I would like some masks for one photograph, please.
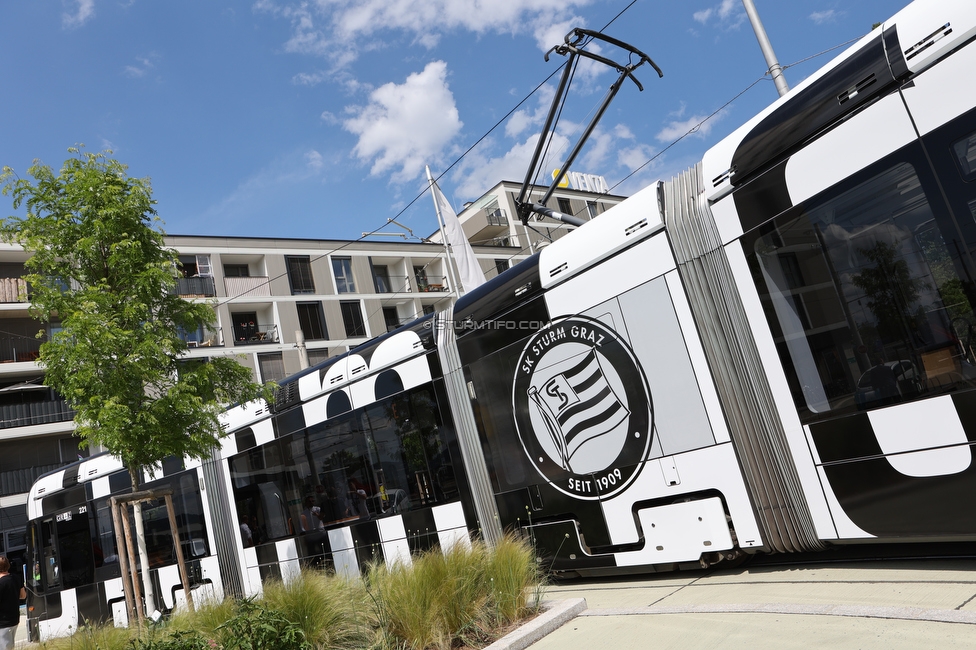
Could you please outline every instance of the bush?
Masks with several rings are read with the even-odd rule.
[[[297,625],[286,618],[282,613],[252,599],[244,599],[238,604],[237,613],[217,630],[221,637],[222,647],[226,650],[313,650],[303,630]]]

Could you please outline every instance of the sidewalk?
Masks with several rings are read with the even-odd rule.
[[[575,648],[739,648],[800,648],[821,647],[844,648],[976,648],[976,560],[925,560],[845,563],[791,567],[761,567],[721,572],[681,573],[632,579],[579,583],[566,582],[547,588],[546,599],[585,598],[588,609],[529,648],[536,650]]]

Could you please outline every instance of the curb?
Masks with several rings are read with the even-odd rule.
[[[574,598],[564,600],[546,601],[542,602],[543,613],[532,620],[482,650],[523,650],[577,616],[588,607],[584,598]]]

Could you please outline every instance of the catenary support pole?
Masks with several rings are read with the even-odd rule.
[[[779,96],[783,96],[789,92],[789,87],[783,74],[783,70],[779,63],[760,18],[752,0],[742,0],[744,7],[752,25],[761,49]]]

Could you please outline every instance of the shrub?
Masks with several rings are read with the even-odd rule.
[[[306,571],[298,578],[286,584],[276,581],[265,586],[263,601],[264,605],[281,613],[292,623],[300,628],[313,647],[320,649],[362,648],[371,636],[360,616],[367,596],[362,584],[349,581],[337,576]]]
[[[173,633],[196,631],[210,639],[218,639],[220,635],[218,629],[236,614],[236,603],[231,597],[221,601],[205,600],[196,603],[194,611],[182,610],[172,615],[165,627]]]
[[[303,630],[297,625],[289,620],[280,612],[252,599],[243,599],[238,605],[236,614],[229,620],[217,629],[224,650],[313,650]]]
[[[492,631],[500,624],[507,625],[526,616],[533,606],[529,604],[530,590],[540,582],[532,549],[526,543],[507,535],[494,550],[477,541],[469,547],[458,545],[444,555],[437,549],[414,558],[412,567],[375,565],[368,568],[366,579],[387,647],[446,650],[459,643],[478,644],[490,640]]]

